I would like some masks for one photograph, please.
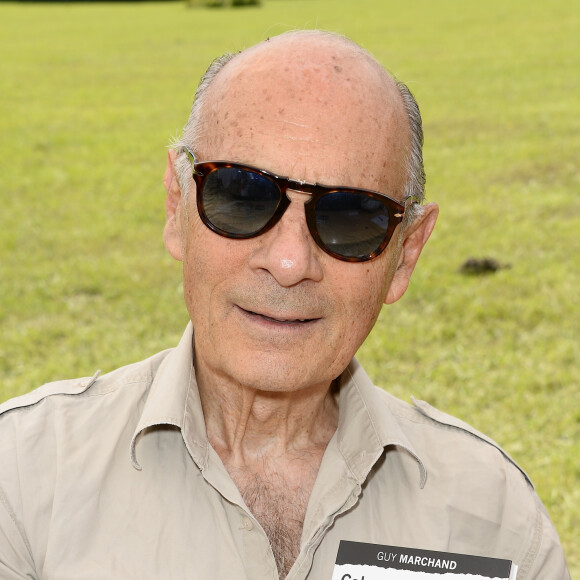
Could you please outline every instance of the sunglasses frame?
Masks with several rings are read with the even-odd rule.
[[[287,195],[288,190],[311,195],[310,199],[305,202],[305,216],[309,231],[316,244],[327,254],[342,261],[351,262],[364,262],[374,259],[382,253],[392,238],[396,227],[402,222],[406,207],[406,202],[410,199],[416,203],[413,198],[407,198],[403,204],[385,194],[375,191],[352,187],[340,186],[330,186],[293,179],[284,176],[280,176],[252,166],[226,161],[217,161],[197,162],[194,154],[189,148],[183,147],[192,166],[192,174],[197,190],[196,200],[198,212],[203,223],[211,230],[221,236],[232,239],[249,239],[260,236],[274,227],[281,218],[291,202]],[[204,182],[212,172],[222,168],[231,168],[244,170],[259,174],[272,182],[280,192],[280,199],[273,215],[262,228],[250,234],[231,233],[216,226],[211,222],[205,212],[203,204],[203,194]],[[380,201],[387,209],[389,217],[389,223],[383,240],[377,249],[363,256],[344,256],[333,251],[325,245],[318,233],[316,222],[315,210],[316,202],[322,197],[331,193],[347,193],[349,192],[358,193]]]

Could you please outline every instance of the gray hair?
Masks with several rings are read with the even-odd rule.
[[[191,165],[185,151],[186,147],[195,152],[198,148],[199,144],[203,137],[201,128],[202,126],[201,120],[206,98],[207,90],[214,79],[224,66],[239,53],[226,53],[221,56],[213,60],[201,78],[195,93],[194,99],[188,120],[183,130],[182,136],[173,140],[169,147],[175,150],[178,154],[175,167],[178,181],[184,197],[188,195],[189,191],[191,172]]]
[[[423,136],[422,121],[418,103],[405,83],[394,79],[407,115],[411,137],[407,149],[407,178],[404,187],[404,200],[411,199],[417,202],[409,204],[405,214],[404,227],[410,223],[422,213],[420,205],[425,197],[425,188],[426,178],[424,169],[422,149],[423,145]],[[201,79],[196,91],[188,120],[183,130],[182,136],[174,140],[170,145],[178,154],[176,162],[176,173],[184,197],[188,196],[191,179],[191,165],[184,151],[185,146],[195,152],[204,136],[201,121],[208,88],[222,68],[240,53],[226,53],[212,62]],[[383,69],[374,56],[349,38],[331,32],[312,30],[298,30],[284,33],[284,35],[310,35],[315,34],[337,38],[355,47]]]
[[[405,225],[409,224],[422,213],[421,204],[425,198],[426,177],[422,153],[424,140],[421,115],[417,101],[405,83],[396,79],[394,80],[399,91],[407,115],[411,137],[407,149],[407,177],[404,189],[403,199],[413,199],[418,203],[411,203],[405,213]]]

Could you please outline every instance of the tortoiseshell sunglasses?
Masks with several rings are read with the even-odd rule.
[[[291,203],[285,192],[289,190],[312,195],[305,203],[306,222],[313,239],[322,250],[337,259],[349,262],[364,262],[377,257],[387,246],[398,224],[402,221],[406,206],[382,193],[355,188],[314,184],[279,176],[257,168],[225,161],[197,162],[193,153],[185,147],[193,172],[193,176],[197,189],[197,208],[201,219],[208,228],[222,236],[235,239],[247,239],[259,236],[275,226]]]

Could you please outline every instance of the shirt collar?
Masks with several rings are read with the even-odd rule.
[[[375,463],[383,453],[385,448],[391,446],[403,450],[411,455],[417,462],[419,470],[419,485],[423,489],[428,475],[424,463],[401,427],[401,418],[414,415],[415,411],[410,405],[406,405],[391,395],[375,386],[356,359],[353,359],[341,377],[339,401],[339,423],[337,431],[337,443],[340,451],[355,478],[362,484]]]
[[[418,463],[421,488],[425,484],[427,473],[423,462],[400,426],[400,417],[414,412],[411,407],[406,407],[399,401],[387,393],[375,387],[358,362],[354,358],[340,377],[339,404],[339,422],[336,436],[339,450],[354,477],[362,484],[387,445],[397,447],[410,454]],[[180,430],[185,444],[194,460],[203,469],[208,461],[209,447],[202,408],[196,381],[193,360],[193,327],[190,321],[177,347],[169,352],[161,364],[154,379],[138,425],[132,438],[130,451],[131,461],[135,469],[141,469],[137,456],[136,446],[139,440],[149,430],[161,425],[172,425]]]
[[[202,462],[207,455],[208,444],[202,408],[196,381],[193,360],[193,327],[190,321],[177,347],[170,351],[161,364],[152,383],[140,420],[131,441],[130,455],[133,466],[140,470],[141,466],[137,458],[137,443],[149,430],[161,425],[170,425],[179,429],[194,460]],[[188,440],[184,435],[185,430],[189,431],[191,444],[188,446]]]

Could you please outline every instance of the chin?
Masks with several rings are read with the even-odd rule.
[[[315,368],[311,369],[304,368],[304,361],[290,361],[276,357],[253,356],[244,359],[253,363],[237,369],[238,373],[234,378],[240,385],[266,392],[277,393],[286,393],[295,392],[317,386],[329,385],[340,372],[333,375],[327,372],[323,374],[318,371],[325,366],[317,362]]]

